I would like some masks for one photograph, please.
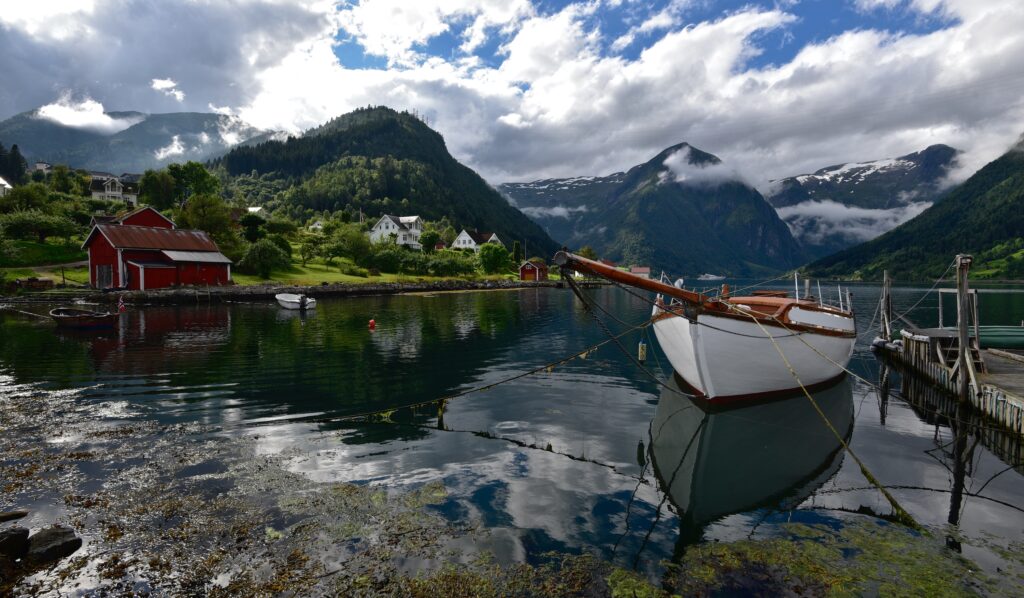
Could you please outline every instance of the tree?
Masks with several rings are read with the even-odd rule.
[[[186,200],[195,195],[214,195],[220,190],[220,181],[205,169],[201,163],[190,161],[184,164],[172,164],[167,167],[167,172],[176,180],[176,194],[178,198]]]
[[[426,253],[432,253],[435,249],[436,244],[440,241],[440,234],[436,231],[431,229],[427,229],[420,236],[419,241],[422,246],[422,250]]]
[[[66,165],[58,164],[53,168],[50,179],[50,188],[55,191],[63,193],[72,193],[76,191],[76,185],[72,174]]]
[[[522,263],[524,258],[524,254],[521,246],[519,241],[516,239],[513,243],[512,255],[512,259],[513,263],[517,265]]]
[[[166,170],[157,170],[147,169],[139,181],[139,193],[141,201],[159,210],[164,210],[174,207],[177,203],[178,198],[177,189],[177,180]]]
[[[232,233],[230,211],[222,199],[217,196],[208,194],[201,194],[190,197],[180,217],[186,227],[202,230],[209,234],[217,241],[228,240]]]
[[[75,233],[77,228],[73,222],[65,217],[47,214],[37,210],[23,210],[0,217],[0,226],[5,236],[21,239],[30,239],[34,238],[40,243],[44,243],[48,237],[53,236],[69,237]]]
[[[289,266],[290,261],[286,253],[272,241],[268,239],[260,239],[251,245],[243,258],[238,265],[243,269],[257,274],[262,278],[266,279],[270,277],[272,270],[276,268],[284,268]]]
[[[17,187],[10,191],[4,196],[0,198],[0,212],[9,212],[29,210],[45,210],[48,208],[49,192],[48,188],[42,183],[32,183]]]
[[[247,241],[254,243],[266,234],[261,228],[267,221],[257,214],[251,213],[247,213],[239,219],[239,223],[243,228],[243,234]]]
[[[581,257],[593,260],[597,260],[598,258],[597,254],[593,248],[589,245],[585,245],[579,249],[576,253]]]
[[[440,231],[441,240],[445,242],[446,246],[450,247],[454,241],[458,234],[454,228],[450,225],[443,227]]]
[[[496,243],[485,243],[480,247],[479,254],[479,258],[481,266],[485,273],[492,274],[504,272],[508,271],[511,266],[511,254],[502,246]]]
[[[270,234],[284,235],[285,236],[291,235],[297,232],[298,226],[294,221],[276,217],[268,220],[264,226],[265,230]]]
[[[321,255],[326,240],[324,235],[313,233],[314,234],[305,235],[300,246],[300,257],[304,267],[310,259]]]
[[[330,257],[349,257],[357,264],[362,264],[373,251],[373,247],[368,238],[356,225],[344,225],[338,229],[332,237],[328,247],[328,253]]]
[[[13,144],[6,156],[5,163],[0,165],[0,175],[12,185],[21,185],[27,182],[28,178],[27,169],[28,167],[27,162],[20,152],[17,144]]]

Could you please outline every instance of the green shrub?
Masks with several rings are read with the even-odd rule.
[[[468,255],[457,250],[446,250],[437,251],[430,255],[427,265],[427,269],[428,273],[434,276],[468,276],[476,273],[477,263],[474,255]]]
[[[366,268],[362,268],[357,266],[345,263],[341,265],[340,270],[343,274],[365,278],[369,276],[369,272]]]
[[[265,279],[269,278],[273,268],[284,268],[290,266],[290,260],[287,254],[274,243],[267,239],[261,239],[251,245],[243,258],[239,263],[239,267],[244,271],[254,273]]]
[[[291,245],[285,237],[279,234],[273,234],[266,238],[272,242],[286,254],[291,259],[293,252]]]

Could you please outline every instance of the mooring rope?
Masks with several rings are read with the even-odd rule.
[[[917,530],[923,529],[916,521],[899,503],[885,487],[873,474],[866,465],[856,454],[835,427],[802,382],[795,370],[778,343],[756,316],[726,302],[727,307],[750,318],[768,338],[805,396],[826,425],[844,449],[856,462],[865,478],[879,490],[891,505],[897,517],[903,523]],[[801,338],[808,346],[811,346]]]

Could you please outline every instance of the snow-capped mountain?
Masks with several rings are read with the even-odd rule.
[[[758,274],[786,269],[802,263],[805,256],[788,229],[758,191],[742,181],[734,171],[715,156],[683,143],[665,149],[652,159],[625,172],[601,177],[590,176],[506,184],[498,187],[514,205],[541,224],[556,241],[575,249],[588,244],[602,257],[626,264],[642,264],[683,276],[709,271],[740,275]]]
[[[766,197],[810,254],[820,257],[872,239],[921,213],[941,195],[944,181],[958,154],[957,150],[945,145],[933,145],[921,151],[896,158],[829,166],[815,172],[773,181],[765,192]]]
[[[42,110],[32,110],[0,122],[0,142],[7,146],[17,144],[26,158],[91,170],[140,173],[148,168],[157,168],[172,162],[204,161],[217,156],[238,145],[257,142],[273,137],[275,133],[258,129],[234,116],[206,113],[180,113],[148,114],[137,112],[110,112],[104,113],[115,126],[100,128],[66,124],[47,116]]]

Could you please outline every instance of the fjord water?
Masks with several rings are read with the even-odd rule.
[[[0,383],[74,392],[81,407],[116,405],[120,417],[212,424],[220,435],[253,437],[261,452],[287,456],[290,468],[316,480],[367,483],[397,489],[442,480],[449,494],[437,510],[452,521],[490,528],[488,549],[500,561],[534,561],[547,551],[590,552],[657,577],[660,560],[678,557],[696,543],[769,535],[772,522],[803,521],[840,525],[847,512],[891,513],[885,498],[870,485],[804,396],[721,412],[706,412],[682,394],[652,336],[629,333],[622,347],[633,355],[641,338],[651,345],[645,373],[611,343],[584,357],[446,402],[443,414],[435,403],[409,410],[402,407],[487,386],[574,354],[608,338],[571,292],[552,288],[516,291],[430,294],[322,300],[307,316],[267,302],[139,308],[124,313],[120,331],[104,334],[60,334],[48,323],[0,312]],[[961,537],[990,538],[1000,546],[1024,540],[1024,479],[1020,443],[973,437],[965,475],[954,475],[958,430],[930,397],[902,397],[900,374],[890,372],[888,396],[861,380],[850,378],[814,395],[840,435],[919,523]],[[586,291],[621,321],[638,324],[649,317],[649,304],[619,289]],[[982,320],[1005,325],[1024,315],[1024,294],[983,295]],[[934,294],[918,303],[926,289],[896,288],[893,294],[897,313],[917,304],[912,317],[923,326],[938,321]],[[878,287],[856,286],[853,291],[859,331],[867,330],[876,310]],[[850,367],[867,381],[879,381],[881,373],[864,334]],[[997,553],[966,542],[959,550],[993,573],[1002,564]],[[344,417],[382,411],[368,421],[352,422]],[[616,333],[624,326],[605,318]]]

